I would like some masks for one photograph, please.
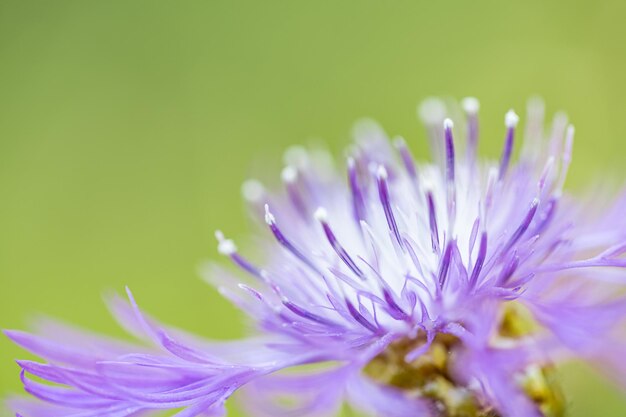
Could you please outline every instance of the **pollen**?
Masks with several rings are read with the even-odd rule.
[[[455,336],[445,333],[438,333],[429,345],[425,334],[421,331],[416,338],[405,337],[390,344],[387,349],[375,357],[364,369],[364,375],[381,384],[394,387],[416,398],[425,398],[431,400],[441,417],[500,417],[501,415],[481,399],[470,386],[459,381],[452,370],[452,365],[464,348],[461,340]],[[563,417],[565,413],[565,397],[557,381],[555,368],[551,365],[531,365],[516,375],[518,388],[530,399],[545,417]],[[537,334],[541,328],[528,309],[515,301],[504,304],[499,325],[491,340],[492,346],[500,348],[512,348],[523,339]],[[414,360],[407,360],[407,354],[421,347],[426,351]]]
[[[480,406],[471,390],[456,383],[450,373],[449,364],[455,350],[461,343],[459,339],[449,334],[441,333],[436,336],[424,354],[407,363],[406,358],[411,351],[427,344],[426,336],[422,333],[413,339],[404,338],[390,344],[386,350],[374,358],[364,369],[364,373],[372,379],[382,384],[395,387],[413,396],[427,398],[433,401],[436,408],[441,415],[448,417],[495,417],[499,415],[490,410]]]

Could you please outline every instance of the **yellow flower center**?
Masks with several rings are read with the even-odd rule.
[[[395,387],[404,391],[410,396],[431,399],[443,417],[499,417],[498,412],[482,402],[471,389],[456,382],[450,373],[449,365],[454,359],[455,351],[462,348],[462,342],[454,335],[440,333],[436,336],[426,352],[411,362],[404,360],[407,354],[426,343],[426,336],[422,331],[417,337],[399,339],[390,344],[387,349],[367,364],[363,371],[368,377],[382,384]],[[517,382],[524,392],[538,407],[545,417],[563,417],[565,410],[564,397],[555,377],[554,367],[532,365],[515,377]],[[518,342],[522,338],[536,332],[539,328],[529,311],[516,302],[508,302],[503,309],[500,325],[493,341],[495,345],[511,345]]]

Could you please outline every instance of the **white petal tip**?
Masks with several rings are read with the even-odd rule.
[[[377,121],[368,118],[364,118],[357,121],[354,125],[352,130],[352,134],[355,139],[357,143],[366,143],[373,139],[380,137],[385,137],[386,135],[383,129]]]
[[[444,103],[441,99],[435,98],[428,98],[419,105],[417,110],[418,116],[425,124],[430,125],[435,125],[441,122],[446,114],[446,107]]]
[[[544,113],[545,109],[545,104],[542,98],[538,96],[534,96],[529,99],[527,103],[528,113],[534,115],[540,115]]]
[[[393,139],[393,143],[395,147],[400,148],[406,147],[406,142],[404,138],[400,136],[398,136]]]
[[[454,123],[453,122],[450,118],[446,118],[443,122],[443,125],[444,129],[449,130],[453,128],[454,127]]]
[[[423,191],[427,194],[432,194],[435,188],[435,186],[432,180],[431,179],[423,178],[422,179],[421,184],[422,182],[422,187]]]
[[[281,175],[281,179],[286,183],[293,183],[297,180],[298,174],[298,173],[297,169],[290,165],[288,165],[282,170]]]
[[[377,169],[377,177],[380,179],[386,180],[388,177],[388,173],[386,169],[383,165],[380,165]]]
[[[505,118],[505,126],[508,128],[515,128],[517,125],[519,121],[519,116],[512,110],[510,110],[506,113]]]
[[[462,98],[461,105],[462,107],[465,112],[469,115],[473,115],[477,114],[480,108],[480,103],[478,99],[474,97],[467,97],[463,99]]]
[[[320,208],[317,208],[314,214],[314,218],[318,221],[322,222],[326,222],[328,218],[328,214],[326,209],[322,207],[318,207]]]
[[[256,202],[260,201],[263,197],[265,193],[265,189],[261,182],[257,180],[253,179],[249,179],[244,182],[241,187],[241,193],[244,199],[249,202]]]
[[[309,154],[307,150],[302,146],[295,145],[290,147],[285,151],[283,155],[283,159],[286,165],[294,166],[300,168],[305,168],[309,163]]]

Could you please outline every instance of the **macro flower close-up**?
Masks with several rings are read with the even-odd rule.
[[[564,187],[573,152],[574,128],[561,112],[546,123],[542,100],[532,99],[520,118],[513,109],[505,113],[500,158],[482,158],[479,153],[479,101],[470,97],[458,103],[429,98],[418,107],[432,154],[413,156],[410,144],[418,139],[389,138],[381,126],[367,119],[354,125],[354,143],[335,162],[326,151],[295,146],[285,151],[280,187],[271,188],[252,178],[242,185],[242,195],[257,226],[254,239],[242,250],[220,230],[215,233],[218,252],[231,262],[211,262],[202,267],[202,276],[248,316],[251,327],[247,338],[229,341],[208,340],[160,323],[141,309],[128,288],[125,297],[109,296],[106,303],[117,322],[135,338],[135,342],[117,341],[49,319],[40,319],[32,333],[15,330],[4,331],[8,338],[41,359],[18,361],[26,397],[13,397],[7,401],[18,417],[116,417],[149,415],[173,409],[178,417],[223,415],[225,402],[235,393],[250,416],[335,416],[346,406],[355,412],[388,417],[429,416],[460,417],[564,417],[569,406],[555,368],[563,362],[582,359],[626,390],[626,269],[626,192],[610,193],[597,186],[589,193],[571,194]]]
[[[0,417],[626,417],[626,141],[626,2],[622,0],[570,1],[355,0],[302,2],[268,0],[154,1],[1,0],[0,11]]]

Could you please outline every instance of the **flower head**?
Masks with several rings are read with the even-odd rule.
[[[254,263],[218,230],[218,252],[232,260],[241,273],[212,266],[208,275],[222,293],[250,316],[258,331],[248,339],[230,342],[211,342],[165,326],[142,312],[128,291],[129,304],[116,296],[108,303],[117,320],[144,344],[125,344],[50,321],[40,323],[34,334],[8,330],[12,340],[46,361],[18,361],[25,390],[40,400],[12,399],[11,406],[26,417],[134,416],[166,409],[179,409],[177,417],[222,414],[224,400],[244,385],[245,407],[256,416],[315,416],[336,414],[343,403],[377,416],[562,416],[565,404],[552,366],[577,357],[592,361],[626,387],[624,320],[626,316],[626,258],[626,193],[611,201],[601,196],[580,200],[562,190],[571,157],[574,130],[559,114],[548,134],[543,133],[543,106],[536,101],[530,106],[523,143],[516,163],[513,156],[520,135],[516,112],[506,112],[503,150],[498,161],[481,161],[477,158],[479,102],[470,97],[461,103],[466,116],[452,123],[442,102],[429,99],[419,110],[429,133],[433,163],[417,163],[402,137],[390,143],[384,132],[373,122],[359,123],[345,172],[335,173],[326,155],[295,148],[287,151],[282,192],[269,192],[256,180],[247,181],[241,189],[253,215],[267,228],[258,246],[262,261]],[[45,385],[30,376],[54,383]],[[311,369],[299,365],[321,364]]]

